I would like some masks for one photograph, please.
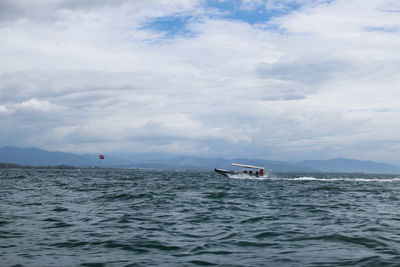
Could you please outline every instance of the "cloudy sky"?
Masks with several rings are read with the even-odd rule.
[[[137,152],[162,152],[212,157],[235,157],[240,156],[282,160],[323,159],[342,157],[400,163],[400,1],[394,0],[193,0],[0,0],[0,146],[38,147],[44,149],[78,153]]]

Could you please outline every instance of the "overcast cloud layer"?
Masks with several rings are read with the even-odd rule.
[[[114,151],[137,152],[164,152],[205,156],[235,157],[240,156],[285,160],[320,159],[343,157],[400,163],[400,2],[396,0],[344,0],[326,1],[308,0],[267,1],[139,0],[93,1],[55,0],[0,0],[0,146],[12,145],[82,153],[105,153]]]

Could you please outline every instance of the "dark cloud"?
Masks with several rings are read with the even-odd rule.
[[[57,20],[60,16],[60,11],[67,10],[87,10],[108,7],[116,7],[126,3],[132,2],[133,1],[121,0],[108,1],[104,0],[87,0],[83,1],[73,0],[49,1],[37,1],[15,0],[0,0],[0,21],[11,21],[21,19],[25,19],[39,21]]]
[[[3,22],[12,21],[22,19],[37,20],[41,21],[43,20],[54,19],[56,14],[55,13],[57,6],[54,2],[48,1],[37,2],[33,1],[15,0],[2,0],[0,3],[0,21]]]
[[[283,94],[283,95],[267,97],[264,98],[264,100],[271,101],[284,101],[301,100],[306,99],[306,97],[305,95],[297,94]]]
[[[71,10],[76,9],[89,9],[101,7],[114,6],[118,6],[122,4],[131,2],[133,1],[121,0],[115,0],[111,1],[107,0],[87,0],[83,1],[79,0],[63,0],[59,5],[60,8],[71,9]]]
[[[273,79],[302,83],[307,84],[317,84],[330,79],[334,74],[343,70],[347,67],[346,63],[338,61],[326,61],[304,62],[296,62],[281,63],[265,64],[261,64],[258,68],[258,74],[264,78]]]
[[[0,21],[3,21],[14,20],[27,15],[27,11],[18,1],[8,0],[3,0],[1,1],[0,2]]]
[[[150,0],[111,0],[113,1],[105,0],[60,0],[56,1],[48,0],[37,1],[21,0],[0,0],[0,22],[17,20],[20,19],[26,19],[34,21],[48,21],[57,20],[63,17],[62,11],[83,11],[85,12],[93,10],[95,11],[103,9],[122,8],[128,10],[130,14],[134,14],[143,10],[150,8],[162,10],[170,8],[174,9],[174,6],[184,6],[185,0],[180,3],[169,3],[168,1]]]

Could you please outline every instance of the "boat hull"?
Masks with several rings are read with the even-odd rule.
[[[220,169],[215,168],[215,172],[216,172],[227,177],[231,177],[233,175],[237,175],[251,177],[263,177],[266,175],[261,175],[253,173],[245,172],[241,172],[228,170]]]
[[[215,168],[215,172],[216,172],[222,175],[229,177],[229,175],[238,174],[238,172],[234,171],[225,170],[223,169],[219,169]]]

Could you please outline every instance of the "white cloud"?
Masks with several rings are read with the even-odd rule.
[[[0,114],[6,114],[10,112],[7,108],[6,106],[2,105],[0,105]]]
[[[24,101],[25,102],[15,104],[15,106],[14,106],[16,110],[34,110],[47,112],[50,111],[54,111],[54,110],[62,108],[49,102],[50,101],[41,101],[35,98],[31,98],[30,100]]]
[[[398,104],[400,77],[398,70],[400,66],[399,38],[398,4],[394,1],[284,1],[285,15],[277,16],[263,25],[252,25],[246,22],[207,16],[206,7],[195,1],[118,1],[111,4],[107,1],[42,1],[35,4],[23,1],[2,2],[7,11],[0,13],[0,81],[0,105],[1,123],[8,126],[1,145],[18,144],[78,152],[127,150],[132,151],[166,151],[170,152],[230,156],[249,156],[282,159],[322,158],[343,156],[400,162],[395,149],[382,150],[382,147],[398,147],[396,122],[400,119]],[[198,16],[185,26],[193,35],[168,37],[154,29],[141,27],[150,19],[181,14]],[[284,8],[275,1],[256,3],[274,9]],[[292,4],[300,5],[300,9],[290,11],[286,8]],[[52,10],[50,19],[38,11]],[[256,8],[244,0],[242,8]]]

